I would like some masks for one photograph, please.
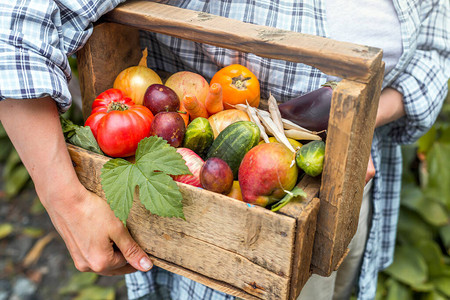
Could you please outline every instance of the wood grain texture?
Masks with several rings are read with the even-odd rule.
[[[257,300],[262,299],[247,293],[228,284],[211,278],[206,277],[198,273],[194,272],[190,270],[158,258],[152,255],[149,255],[155,265],[164,269],[168,271],[188,278],[195,281],[200,282],[214,289],[225,293],[231,295],[244,299],[249,300]]]
[[[77,52],[77,61],[79,74],[81,94],[83,101],[82,111],[85,119],[90,115],[92,103],[99,94],[107,89],[112,88],[114,80],[119,73],[126,68],[137,64],[142,55],[139,44],[139,31],[135,28],[112,23],[103,23],[95,26],[92,34],[86,45]]]
[[[370,152],[384,69],[384,63],[379,68],[379,74],[367,85],[347,80],[340,82],[333,93],[327,139],[326,150],[320,195],[321,201],[315,238],[313,257],[312,262],[313,272],[323,276],[329,276],[336,267],[347,250],[348,245],[356,231],[358,222],[359,214],[365,182],[365,178]]]
[[[279,212],[297,218],[297,228],[305,228],[305,230],[297,230],[295,245],[295,253],[293,263],[293,273],[291,282],[290,299],[296,299],[300,293],[304,285],[311,276],[311,261],[313,250],[313,242],[317,224],[317,215],[319,210],[320,202],[318,195],[320,187],[320,177],[312,177],[305,175],[298,184],[297,186],[303,189],[307,195],[305,199],[292,199],[290,203],[279,210]]]
[[[259,56],[304,63],[317,68],[327,74],[362,82],[369,82],[371,77],[375,74],[382,58],[382,51],[376,48],[337,41],[321,37],[282,30],[265,26],[251,24],[202,12],[192,11],[150,1],[141,0],[137,1],[129,1],[119,6],[105,16],[106,20],[154,32],[161,33],[188,40],[255,54]]]
[[[266,209],[241,202],[222,195],[180,183],[179,187],[183,197],[183,203],[186,220],[171,218],[163,218],[149,213],[140,203],[137,194],[127,222],[130,233],[144,250],[159,259],[181,268],[180,272],[192,272],[191,276],[203,278],[199,281],[205,284],[222,282],[225,287],[232,286],[238,294],[244,293],[264,299],[288,299],[290,293],[292,277],[296,286],[310,275],[309,270],[319,201],[312,198],[318,191],[318,187],[304,203],[293,203],[286,206],[285,213],[274,213]],[[79,179],[88,189],[104,198],[100,180],[101,168],[108,158],[68,144],[69,152]]]

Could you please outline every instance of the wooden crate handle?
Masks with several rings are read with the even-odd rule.
[[[327,38],[252,24],[202,12],[184,9],[147,0],[136,0],[123,3],[105,16],[105,20],[134,27],[140,29],[165,34],[184,39],[254,54],[263,57],[271,58],[306,64],[318,68],[324,73],[364,83],[369,83],[371,77],[375,75],[380,67],[382,58],[382,50],[377,48],[332,40]]]

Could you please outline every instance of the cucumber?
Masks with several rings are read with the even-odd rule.
[[[312,141],[304,145],[297,151],[296,156],[296,162],[297,166],[301,169],[307,174],[313,177],[317,176],[321,174],[323,169],[323,164],[325,152],[325,143],[322,141],[316,140],[318,141]]]
[[[203,156],[207,150],[212,144],[214,139],[214,135],[213,130],[207,118],[197,117],[189,123],[187,127],[183,142],[183,147],[191,149],[199,155]]]
[[[212,144],[207,154],[207,158],[218,157],[225,161],[230,167],[232,169],[235,180],[237,177],[240,164],[245,154],[252,148],[257,145],[260,139],[260,131],[258,127],[255,123],[248,121],[239,121],[229,125],[222,131],[219,134]]]

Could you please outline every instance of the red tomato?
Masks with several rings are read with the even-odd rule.
[[[90,127],[100,147],[105,154],[114,157],[125,157],[134,155],[138,144],[142,139],[149,136],[150,128],[151,123],[154,117],[150,110],[144,106],[140,105],[135,105],[131,98],[125,97],[123,92],[118,89],[109,89],[97,96],[92,105],[92,112],[84,124]]]

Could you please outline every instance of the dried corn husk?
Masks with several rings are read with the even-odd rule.
[[[292,129],[287,129],[289,130],[284,130],[285,136],[296,140],[321,140],[321,138],[319,135],[310,133],[308,132]]]
[[[281,117],[282,124],[283,122],[283,127],[285,131],[291,130],[309,133],[309,134],[302,135],[304,136],[303,140],[319,140],[322,138],[317,134],[321,132],[318,132],[312,131],[304,128],[296,124],[289,120],[282,118]],[[255,108],[252,108],[258,112],[258,116],[271,117],[270,113],[264,110],[263,110]],[[247,111],[246,106],[242,104],[238,104],[234,107],[237,109]],[[287,136],[295,139],[295,138],[291,136],[300,135],[296,133],[292,131],[287,132],[290,136]]]
[[[249,116],[251,121],[252,121],[259,127],[260,131],[260,135],[266,143],[269,143],[269,138],[266,132],[264,127],[261,123],[259,118],[257,114],[257,109],[249,105],[247,101],[246,110],[246,111]]]
[[[269,97],[268,102],[268,106],[269,112],[274,123],[277,126],[278,130],[282,132],[284,128],[283,127],[282,119],[281,114],[279,110],[277,102],[275,98],[270,94]]]
[[[260,115],[260,110],[256,110],[259,118],[266,129],[267,130],[272,133],[275,138],[277,139],[277,141],[283,144],[288,147],[291,151],[295,153],[296,152],[294,148],[292,146],[287,139],[287,138],[284,133],[284,131],[280,131],[273,121],[270,116],[265,116],[261,114]]]

